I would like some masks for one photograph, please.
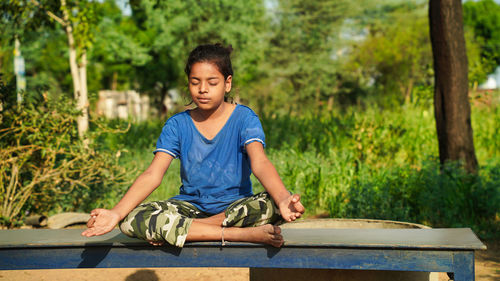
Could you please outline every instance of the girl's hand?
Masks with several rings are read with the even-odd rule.
[[[88,229],[82,232],[82,236],[90,237],[92,236],[101,235],[109,232],[117,225],[120,220],[119,214],[114,211],[105,209],[96,209],[90,212],[91,217],[87,223]]]
[[[288,197],[280,202],[279,205],[280,212],[283,218],[288,222],[294,221],[295,220],[300,217],[305,211],[305,207],[301,204],[300,199],[300,195],[296,194],[293,194]]]

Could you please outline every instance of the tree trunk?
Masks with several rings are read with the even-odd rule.
[[[406,105],[412,101],[412,94],[414,83],[414,79],[410,77],[405,88],[404,101]]]
[[[332,94],[330,97],[329,95],[327,106],[327,111],[330,112],[332,111],[334,102],[334,98]]]
[[[461,0],[430,0],[429,9],[430,31],[433,54],[435,77],[435,87],[434,102],[436,123],[439,146],[440,161],[443,165],[446,161],[462,161],[467,171],[475,173],[477,169],[477,160],[475,155],[471,122],[471,111],[468,96],[468,63],[466,54],[463,24]]]
[[[86,51],[84,50],[82,54],[82,64],[78,67],[77,58],[77,53],[73,33],[72,27],[70,23],[65,0],[61,0],[61,4],[63,13],[63,18],[65,25],[65,32],[68,38],[69,60],[70,68],[73,82],[74,92],[74,98],[77,103],[77,109],[82,111],[82,115],[77,118],[78,133],[81,138],[88,129],[88,100],[86,80]]]
[[[113,91],[116,91],[118,82],[117,79],[118,79],[118,75],[116,71],[114,71],[112,77],[111,85],[110,89]]]
[[[74,93],[74,99],[77,100],[80,94],[79,92],[80,86],[80,77],[78,73],[77,57],[77,53],[74,39],[72,31],[72,27],[69,21],[69,18],[66,9],[65,5],[66,1],[61,1],[62,8],[64,17],[64,21],[65,25],[64,27],[67,37],[68,41],[69,59],[70,69],[72,77]]]
[[[86,55],[86,50],[83,50],[81,57],[81,62],[79,66],[78,71],[80,75],[80,94],[77,101],[77,109],[83,112],[77,119],[78,129],[79,136],[82,137],[88,129],[89,125],[88,106],[89,105],[88,98],[87,85],[86,66],[87,62]]]

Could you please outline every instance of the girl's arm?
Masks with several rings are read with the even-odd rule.
[[[253,142],[245,146],[250,159],[252,171],[254,174],[274,200],[279,208],[282,216],[287,221],[293,221],[304,213],[305,209],[300,201],[300,196],[297,194],[291,195],[285,187],[272,163],[268,159],[264,152],[263,145],[259,142]]]
[[[110,210],[104,209],[96,209],[90,212],[91,218],[87,223],[88,229],[83,232],[82,235],[87,237],[104,234],[110,231],[127,215],[159,186],[165,173],[170,165],[173,158],[171,155],[161,152],[157,152],[151,164],[135,181],[123,197],[114,208]]]

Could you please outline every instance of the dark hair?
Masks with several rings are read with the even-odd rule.
[[[224,47],[219,43],[214,44],[198,45],[190,54],[186,63],[185,72],[189,79],[192,66],[196,63],[201,62],[207,62],[215,64],[218,69],[223,75],[225,80],[230,74],[232,77],[233,73],[232,66],[231,62],[230,55],[233,49],[231,45],[228,45],[228,47]]]

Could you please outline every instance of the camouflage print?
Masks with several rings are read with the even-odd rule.
[[[126,218],[120,222],[120,230],[125,234],[131,237],[135,237],[149,241],[165,241],[170,244],[179,247],[183,246],[190,226],[194,218],[204,218],[208,216],[196,208],[195,206],[188,202],[172,199],[169,200],[145,203],[142,204],[130,212]]]
[[[193,219],[200,218],[207,218],[209,215],[201,211],[189,202],[172,199],[169,200],[145,203],[140,205],[129,213],[127,217],[120,222],[119,226],[121,231],[128,236],[135,237],[145,240],[158,242],[165,241],[170,244],[179,247],[183,247],[190,227]],[[240,199],[234,202],[226,209],[225,214],[226,217],[221,226],[230,227],[252,227],[267,224],[278,224],[282,223],[280,212],[276,205],[267,192],[263,192],[252,196]]]
[[[222,224],[224,227],[253,227],[268,224],[280,224],[284,222],[282,219],[279,209],[275,203],[267,192],[262,192],[250,197],[240,199],[234,202],[226,209],[225,214],[226,217]]]

